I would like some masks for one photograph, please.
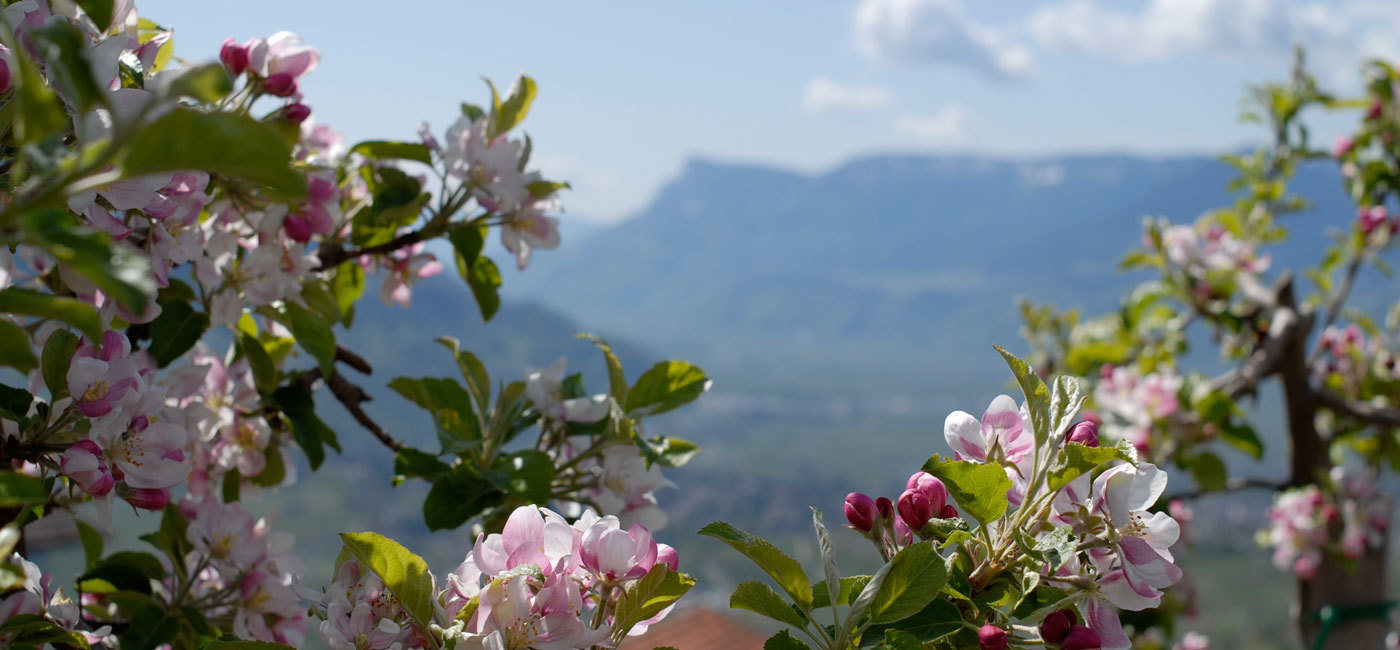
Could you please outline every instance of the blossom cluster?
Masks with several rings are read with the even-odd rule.
[[[434,588],[444,615],[451,625],[438,625],[436,630],[462,648],[534,648],[557,650],[615,645],[625,635],[639,635],[670,612],[670,606],[630,628],[619,628],[615,608],[623,590],[658,567],[678,571],[679,559],[673,547],[655,541],[649,530],[637,524],[625,529],[614,515],[600,517],[588,510],[572,523],[552,510],[530,505],[514,509],[500,534],[480,535],[462,563]],[[338,567],[335,580],[326,590],[323,602],[327,616],[320,626],[321,637],[333,650],[424,648],[429,632],[416,623],[379,577],[351,560]]]
[[[1159,424],[1177,412],[1180,406],[1178,396],[1183,380],[1170,368],[1144,374],[1131,366],[1115,366],[1107,363],[1100,370],[1100,381],[1095,385],[1094,399],[1105,435],[1117,440],[1127,440],[1135,446],[1141,455],[1147,456],[1152,448],[1152,434]]]
[[[1272,561],[1279,570],[1291,571],[1302,579],[1315,578],[1327,552],[1335,552],[1348,559],[1359,559],[1370,549],[1381,548],[1389,529],[1392,500],[1378,487],[1376,472],[1339,466],[1333,469],[1328,486],[1310,485],[1283,491],[1275,495],[1274,502],[1268,512],[1270,526],[1258,534],[1259,544],[1272,549]]]
[[[62,588],[53,587],[53,574],[43,570],[16,552],[8,558],[6,570],[15,570],[22,575],[22,585],[0,599],[0,622],[27,615],[40,616],[54,623],[63,630],[77,634],[94,647],[116,647],[116,640],[108,624],[92,628],[83,620],[79,604],[65,595]],[[0,633],[0,644],[8,645],[13,639],[12,635]]]
[[[1259,275],[1270,265],[1270,256],[1257,254],[1252,243],[1241,239],[1219,224],[1210,224],[1203,227],[1180,225],[1170,225],[1162,229],[1161,236],[1163,251],[1169,264],[1194,278],[1204,281],[1208,273],[1222,271],[1236,271]]]

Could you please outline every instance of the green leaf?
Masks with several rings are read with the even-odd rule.
[[[696,584],[694,579],[683,573],[672,571],[663,564],[656,564],[646,575],[628,585],[620,597],[614,613],[613,635],[615,642],[620,642],[632,627],[655,616],[681,598]]]
[[[55,296],[17,287],[12,287],[0,291],[0,313],[21,314],[56,320],[75,327],[83,332],[90,340],[97,341],[101,339],[103,332],[101,321],[96,309],[88,303],[72,298]]]
[[[711,382],[700,368],[684,361],[661,361],[640,376],[637,381],[628,391],[625,409],[628,413],[657,414],[669,411],[695,400],[710,387]]]
[[[798,562],[788,556],[769,542],[738,529],[725,522],[714,522],[699,530],[698,534],[715,538],[727,544],[747,557],[768,575],[804,610],[810,609],[813,599],[812,587],[809,579]]]
[[[79,633],[69,631],[42,615],[36,614],[16,614],[0,624],[0,637],[5,637],[8,642],[7,647],[21,648],[26,647],[43,647],[54,645],[84,649],[90,648],[87,642]]]
[[[821,511],[812,506],[814,528],[818,538],[819,548],[821,554],[825,579],[821,582],[826,586],[826,594],[830,602],[834,602],[840,598],[840,575],[829,533],[824,523]]]
[[[1207,491],[1223,490],[1227,483],[1227,470],[1222,460],[1215,454],[1208,452],[1203,452],[1192,457],[1188,464],[1193,478],[1201,489]]]
[[[766,584],[755,581],[744,581],[739,583],[731,593],[729,604],[730,609],[741,609],[753,612],[782,623],[800,628],[805,624],[804,617],[774,590]]]
[[[943,587],[947,580],[945,561],[930,542],[921,542],[902,549],[889,561],[890,568],[879,588],[869,608],[872,623],[891,623],[911,616],[926,607]]]
[[[17,134],[21,143],[36,142],[51,134],[66,130],[71,123],[65,108],[51,88],[46,84],[37,67],[9,29],[4,27],[9,50],[15,53],[14,60],[18,67],[18,89],[16,95],[20,109],[20,119],[16,121]]]
[[[620,362],[608,343],[599,336],[589,333],[580,333],[575,337],[590,342],[601,351],[604,356],[608,372],[611,396],[620,404],[626,404],[628,397],[628,385]]]
[[[311,309],[321,316],[326,323],[333,325],[342,320],[342,310],[339,302],[330,290],[326,282],[322,280],[308,278],[303,284],[302,298]]]
[[[1041,613],[1047,613],[1059,608],[1061,602],[1073,596],[1070,592],[1044,584],[1040,584],[1031,591],[1023,596],[1013,613],[1014,617],[1022,620],[1038,618]]]
[[[334,434],[315,413],[311,395],[294,386],[289,385],[277,389],[271,396],[272,400],[290,421],[293,438],[306,454],[312,470],[317,470],[325,458],[324,444],[329,444],[338,449]]]
[[[357,153],[368,158],[379,159],[393,159],[410,160],[430,165],[432,164],[431,153],[427,146],[421,143],[400,142],[394,141],[371,140],[358,143],[350,149],[350,153]]]
[[[1025,396],[1037,447],[1045,444],[1051,431],[1050,410],[1050,392],[1042,380],[1025,362],[998,345],[993,347],[1001,354],[1012,371]]]
[[[335,272],[330,282],[330,289],[338,304],[343,317],[343,321],[348,329],[354,303],[362,296],[366,286],[365,271],[357,264],[342,264],[336,268]]]
[[[83,10],[90,17],[101,32],[105,33],[111,25],[113,18],[113,0],[76,0],[77,3]]]
[[[1058,526],[1046,534],[1040,536],[1037,540],[1034,549],[1044,560],[1049,566],[1048,570],[1051,575],[1073,557],[1077,549],[1077,538],[1071,526]]]
[[[11,507],[32,505],[45,503],[49,495],[49,490],[45,488],[44,482],[38,477],[7,471],[0,471],[0,507]]]
[[[159,94],[172,99],[183,97],[189,97],[208,104],[219,102],[232,91],[233,85],[229,71],[219,63],[210,63],[185,66],[173,71],[157,76],[154,80],[161,83],[152,89]]]
[[[849,605],[852,594],[859,594],[871,578],[871,575],[859,575],[841,578],[837,592],[837,598],[833,603],[838,606]],[[830,590],[826,585],[826,581],[820,581],[813,585],[814,596],[812,606],[813,610],[832,606],[833,602],[830,598]]]
[[[1066,442],[1050,468],[1048,475],[1048,484],[1051,491],[1058,490],[1082,475],[1091,472],[1100,465],[1115,460],[1133,461],[1132,457],[1127,454],[1120,447],[1090,447],[1074,442]]]
[[[132,312],[143,313],[147,308],[150,297],[156,293],[155,279],[148,258],[127,247],[113,246],[107,235],[80,224],[69,213],[55,210],[39,210],[23,216],[24,236],[29,242],[42,248],[70,269],[80,274]],[[77,322],[70,322],[56,314],[49,316],[76,326],[95,339],[100,337],[101,329],[92,330]],[[94,309],[93,324],[92,328],[100,328],[100,321],[96,318]]]
[[[245,332],[240,332],[239,341],[239,350],[248,360],[255,386],[260,393],[267,394],[276,389],[277,373],[276,366],[261,343],[254,337]]]
[[[94,567],[102,556],[104,544],[103,536],[95,528],[83,521],[74,519],[78,535],[84,552],[85,564],[85,569],[90,569]]]
[[[127,632],[121,639],[121,647],[125,650],[151,650],[173,639],[179,633],[179,621],[173,617],[173,612],[169,612],[152,602],[143,606],[132,615],[130,627]]]
[[[397,597],[405,612],[423,629],[427,629],[433,620],[434,600],[433,580],[426,562],[394,540],[374,532],[340,533],[345,548],[361,567],[373,571],[384,583],[386,588]]]
[[[1252,427],[1244,424],[1226,423],[1219,428],[1221,436],[1224,441],[1234,447],[1243,451],[1256,459],[1262,458],[1263,452],[1263,445],[1257,434]]]
[[[501,284],[499,271],[491,260],[481,254],[485,241],[485,227],[469,224],[460,224],[449,229],[447,234],[450,242],[453,246],[458,269],[461,276],[466,280],[476,299],[484,320],[489,320],[499,308],[499,297],[496,292]]]
[[[324,376],[328,377],[334,373],[335,341],[334,335],[329,325],[316,313],[293,302],[285,302],[280,318],[292,333],[298,345],[316,360]]]
[[[795,636],[789,631],[784,629],[766,640],[763,646],[764,650],[810,650],[810,646]]]
[[[44,346],[41,362],[42,375],[51,395],[51,402],[68,396],[66,376],[79,342],[77,337],[66,330],[57,330],[50,335]]]
[[[29,335],[25,330],[12,322],[0,318],[0,366],[8,366],[26,374],[38,366],[39,361],[33,352]]]
[[[554,461],[548,454],[537,450],[525,450],[499,458],[491,470],[486,473],[488,479],[505,491],[520,497],[531,503],[544,504],[549,500],[556,469]]]
[[[435,340],[450,350],[456,361],[468,391],[475,402],[478,413],[486,413],[490,407],[491,388],[488,373],[484,365],[472,352],[461,349],[457,339],[444,336]]]
[[[122,162],[123,178],[129,178],[151,174],[187,170],[199,170],[234,178],[266,188],[280,200],[295,200],[305,196],[306,178],[290,166],[292,150],[290,145],[274,125],[260,122],[247,115],[228,112],[205,112],[184,108],[176,108],[148,124],[131,137],[132,144]]]
[[[530,107],[537,94],[537,86],[534,80],[527,76],[521,75],[511,87],[505,100],[501,102],[499,108],[495,111],[492,126],[492,137],[508,132],[521,123],[528,113]],[[493,86],[492,91],[494,96],[495,91]]]
[[[896,629],[886,629],[883,641],[883,647],[893,650],[922,650],[923,644],[918,638],[906,632]]]
[[[413,448],[405,448],[396,452],[394,463],[394,473],[397,478],[407,478],[411,477],[422,478],[432,481],[451,471],[451,467],[432,454]]]
[[[29,44],[43,64],[45,74],[57,92],[71,104],[78,114],[83,114],[105,101],[105,96],[93,75],[93,69],[88,56],[90,42],[86,34],[74,24],[65,20],[44,22],[29,29],[27,33]]]
[[[963,628],[963,618],[959,608],[946,598],[935,597],[928,605],[918,612],[893,624],[876,624],[867,629],[862,639],[862,645],[879,639],[882,631],[887,639],[891,631],[902,633],[922,643],[936,641]]]
[[[1009,504],[1006,494],[1013,485],[1000,465],[965,461],[944,460],[936,454],[926,462],[922,469],[940,479],[962,510],[984,524],[998,519],[1005,513]]]
[[[504,500],[505,494],[501,489],[477,473],[468,465],[458,465],[449,473],[439,477],[433,484],[423,506],[424,520],[430,530],[455,529],[487,508],[497,505]]]
[[[152,340],[148,351],[156,361],[159,367],[165,367],[193,347],[202,337],[209,326],[209,319],[207,314],[195,311],[189,304],[182,302],[168,302],[163,305],[161,314],[150,324]]]
[[[34,400],[33,395],[24,390],[0,384],[0,416],[17,422],[25,418]]]
[[[233,503],[239,501],[242,479],[242,477],[238,469],[234,468],[226,473],[223,478],[221,486],[221,497],[223,503]]]
[[[291,646],[271,642],[238,640],[215,640],[207,643],[201,647],[201,650],[277,650],[291,648]]]
[[[1068,375],[1063,375],[1056,378],[1050,406],[1050,422],[1052,437],[1058,439],[1063,437],[1073,423],[1075,417],[1079,412],[1087,398],[1078,379]]]

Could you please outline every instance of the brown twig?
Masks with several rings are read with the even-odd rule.
[[[1177,499],[1190,500],[1213,494],[1218,494],[1247,489],[1266,489],[1272,491],[1277,491],[1289,486],[1285,483],[1259,478],[1235,478],[1227,481],[1226,485],[1223,489],[1213,490],[1198,489],[1174,495],[1168,495],[1158,501],[1165,504]]]
[[[421,242],[428,238],[426,233],[421,230],[407,232],[398,236],[388,242],[372,246],[348,250],[338,244],[325,246],[317,251],[320,263],[315,270],[319,272],[331,269],[346,261],[363,256],[389,253]]]
[[[1371,424],[1389,426],[1400,426],[1400,409],[1381,407],[1363,401],[1349,400],[1324,389],[1317,389],[1313,391],[1313,396],[1318,405],[1342,416],[1348,417]]]
[[[406,448],[404,444],[396,439],[373,420],[359,405],[372,399],[363,389],[347,380],[338,372],[334,372],[327,380],[327,386],[331,392],[360,424],[389,449],[399,451]]]

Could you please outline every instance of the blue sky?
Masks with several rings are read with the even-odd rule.
[[[521,71],[536,77],[541,91],[525,127],[536,143],[537,167],[576,186],[566,197],[568,216],[604,222],[626,218],[693,157],[818,171],[858,156],[889,152],[982,153],[1016,157],[1071,152],[1214,153],[1257,141],[1260,132],[1235,120],[1244,86],[1285,75],[1293,42],[1307,43],[1321,79],[1343,89],[1364,55],[1400,56],[1400,2],[1296,2],[1280,0],[1004,0],[1000,2],[921,0],[634,2],[521,1],[517,2],[341,2],[137,0],[142,15],[174,28],[178,56],[194,60],[214,58],[224,37],[244,40],[289,28],[323,51],[323,62],[301,85],[317,119],[342,131],[350,142],[368,138],[412,139],[420,119],[445,130],[462,100],[481,102],[484,75],[505,86]],[[1349,118],[1318,117],[1315,130],[1328,143],[1349,124]]]

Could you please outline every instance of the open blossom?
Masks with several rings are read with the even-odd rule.
[[[1094,399],[1104,417],[1102,425],[1106,433],[1113,437],[1130,441],[1141,451],[1148,449],[1154,423],[1175,414],[1180,406],[1177,395],[1183,381],[1170,367],[1143,375],[1131,366],[1118,366],[1106,365],[1101,370],[1101,378],[1094,390]]]
[[[559,219],[545,215],[546,209],[557,209],[557,202],[532,198],[525,201],[508,219],[501,229],[502,242],[506,249],[516,255],[518,269],[524,270],[529,264],[533,250],[538,249],[554,249],[560,245]]]
[[[379,258],[381,266],[386,272],[386,276],[381,286],[380,295],[385,305],[397,304],[403,307],[409,307],[412,295],[412,286],[420,279],[442,274],[443,266],[432,253],[424,252],[424,244],[420,242]]]
[[[1181,578],[1181,571],[1174,563],[1169,549],[1179,538],[1180,530],[1175,520],[1165,513],[1148,511],[1164,490],[1167,482],[1167,474],[1150,463],[1129,464],[1123,463],[1106,470],[1093,481],[1093,510],[1106,515],[1112,545],[1107,549],[1096,549],[1090,552],[1100,573],[1098,585],[1105,598],[1118,607],[1134,611],[1157,606],[1161,601],[1162,589],[1176,583]]]
[[[18,553],[12,553],[8,559],[8,564],[23,576],[22,586],[0,599],[0,624],[17,616],[26,615],[43,616],[65,630],[77,632],[95,647],[114,641],[111,635],[111,626],[104,625],[96,629],[87,629],[81,619],[78,605],[66,596],[61,589],[53,589],[53,574],[41,569]],[[7,647],[10,639],[7,634],[0,634],[0,645]]]
[[[1336,517],[1336,508],[1327,503],[1322,491],[1317,485],[1310,485],[1302,488],[1280,492],[1275,496],[1274,503],[1268,513],[1271,527],[1260,537],[1263,543],[1273,548],[1272,561],[1277,568],[1292,571],[1302,578],[1312,578],[1321,564],[1323,550],[1328,540],[1327,526],[1329,521]]]
[[[74,407],[87,417],[100,417],[122,408],[131,406],[139,400],[141,384],[137,367],[131,356],[130,341],[118,332],[107,331],[97,347],[85,340],[75,352],[66,378],[69,392],[74,398]]]
[[[488,137],[490,116],[482,116],[474,120],[464,115],[446,132],[447,147],[442,154],[448,173],[471,185],[474,197],[487,209],[504,213],[515,212],[529,197],[527,174],[520,169],[524,149],[522,141],[509,139],[507,134],[500,134],[493,138]]]
[[[640,525],[634,525],[628,530],[622,530],[616,517],[610,515],[599,519],[583,533],[579,542],[582,565],[601,579],[610,582],[640,578],[648,572],[656,562],[658,548],[649,531]]]
[[[1013,463],[1018,463],[1032,452],[1035,443],[1032,430],[1025,416],[1012,398],[1006,395],[1000,395],[993,399],[980,421],[964,411],[955,411],[948,416],[945,422],[945,438],[958,460],[976,460],[983,461],[995,458],[997,454]]]
[[[597,422],[608,415],[609,405],[606,396],[562,398],[563,385],[568,359],[562,358],[544,369],[527,369],[525,395],[545,417],[563,421],[586,423]]]
[[[92,440],[80,440],[62,454],[60,461],[61,471],[80,487],[84,492],[96,496],[104,496],[115,486],[115,480],[102,456],[102,450]]]
[[[1162,230],[1162,240],[1167,260],[1170,264],[1195,276],[1201,276],[1210,271],[1225,271],[1236,270],[1249,273],[1261,273],[1267,269],[1270,263],[1269,255],[1257,256],[1252,244],[1237,239],[1226,229],[1218,225],[1210,225],[1202,235],[1196,227],[1184,225],[1171,225]]]

